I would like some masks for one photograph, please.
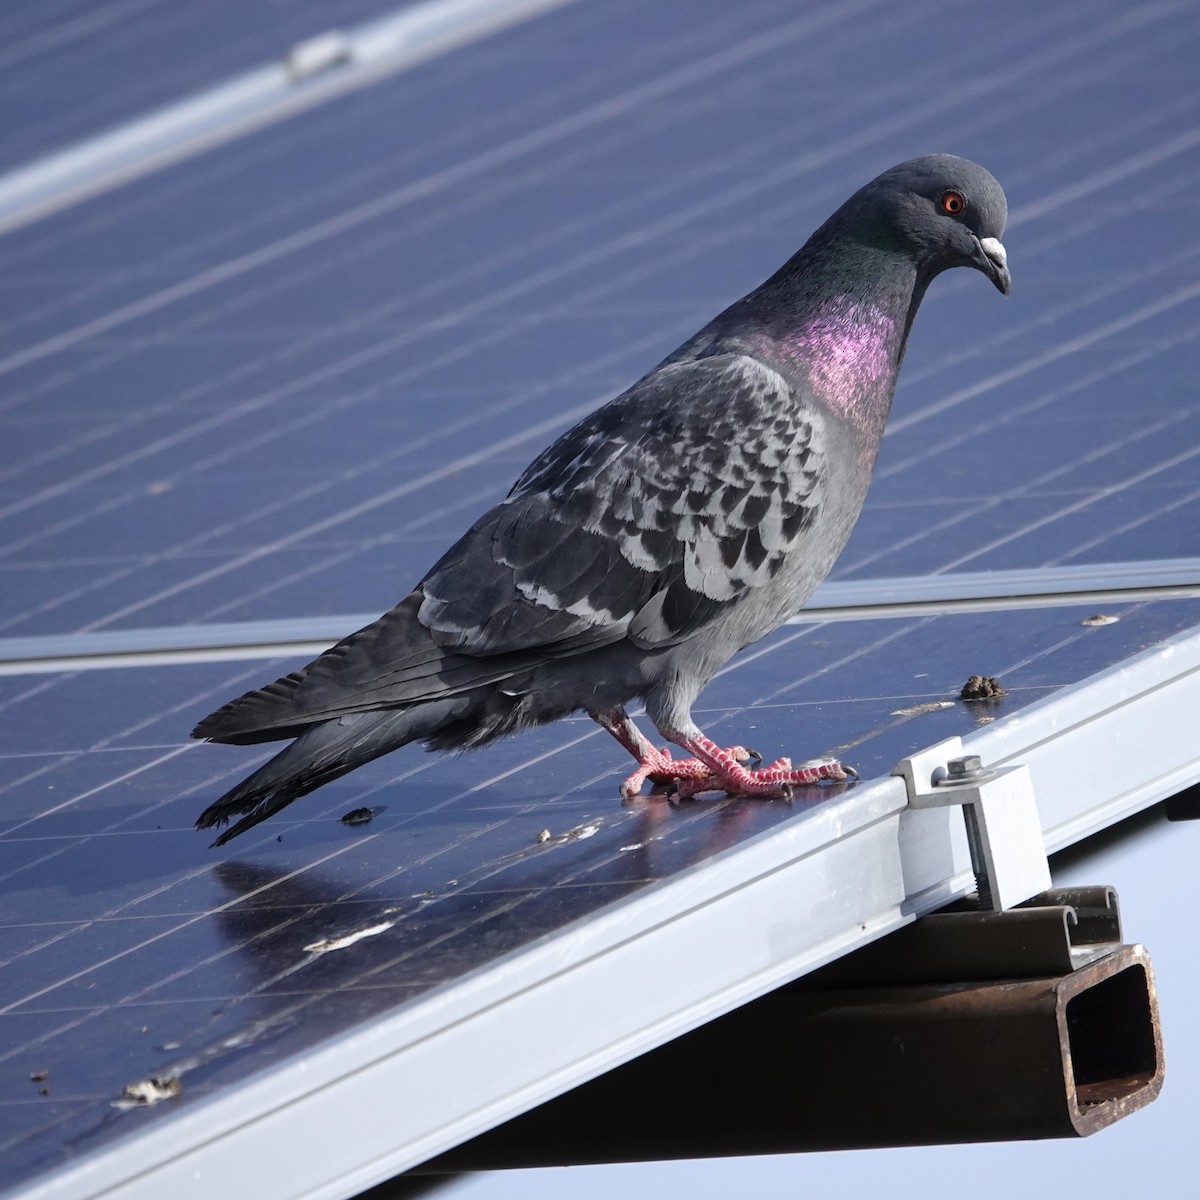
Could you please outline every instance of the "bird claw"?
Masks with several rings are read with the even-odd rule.
[[[673,805],[704,792],[723,792],[729,796],[752,796],[793,800],[795,785],[809,785],[824,781],[836,782],[859,775],[853,768],[845,768],[834,758],[813,759],[794,767],[791,758],[781,757],[763,767],[763,755],[757,750],[738,745],[722,749],[704,738],[699,744],[680,743],[693,752],[691,757],[674,760],[670,747],[654,748],[645,742],[638,752],[638,767],[619,787],[623,801],[630,801],[640,794],[646,782],[651,781],[653,794],[662,795]]]
[[[776,798],[793,801],[796,786],[807,786],[826,781],[839,782],[858,774],[852,768],[848,771],[833,757],[812,759],[794,766],[789,758],[783,756],[765,767],[749,768],[745,764],[750,761],[752,753],[741,747],[722,749],[706,739],[680,742],[708,767],[703,775],[694,774],[677,779],[674,794],[681,798],[693,796],[702,791],[722,791],[729,796]],[[762,755],[752,754],[761,763]]]

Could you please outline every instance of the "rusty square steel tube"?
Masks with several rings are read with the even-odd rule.
[[[418,1169],[432,1173],[554,1165],[1075,1136],[1094,1133],[1153,1100],[1161,1088],[1164,1063],[1152,967],[1144,947],[1126,944],[1070,973],[1044,977],[818,989],[803,980],[762,998],[474,1139]]]

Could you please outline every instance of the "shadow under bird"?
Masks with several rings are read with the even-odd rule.
[[[791,786],[845,778],[846,769],[833,758],[762,765],[756,753],[711,742],[692,721],[691,708],[700,691],[733,654],[778,627],[803,605],[842,551],[864,501],[912,323],[930,280],[949,267],[975,267],[1007,295],[1011,283],[1001,238],[1008,210],[1001,186],[983,167],[951,155],[929,155],[894,166],[851,196],[774,276],[719,315],[637,383],[562,435],[527,468],[504,500],[481,517],[395,608],[291,674],[232,701],[201,721],[192,736],[241,745],[289,739],[288,746],[202,813],[196,825],[208,829],[239,817],[213,845],[230,840],[314,789],[412,741],[443,751],[469,747],[583,710],[638,761],[620,790],[628,798],[648,781],[683,795],[712,790],[747,796],[788,796]],[[680,757],[647,741],[625,710],[635,699]]]

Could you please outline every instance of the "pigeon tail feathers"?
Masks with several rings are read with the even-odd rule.
[[[291,802],[370,761],[415,740],[431,737],[443,723],[461,713],[462,699],[447,699],[402,710],[353,713],[308,726],[291,744],[202,812],[195,825],[201,830],[225,824],[231,817],[246,814],[212,843],[216,848],[285,808]]]

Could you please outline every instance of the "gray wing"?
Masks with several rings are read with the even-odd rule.
[[[784,377],[749,356],[728,354],[662,367],[559,439],[524,472],[505,501],[483,517],[423,581],[419,619],[440,646],[478,656],[536,649],[549,654],[571,653],[625,637],[645,649],[673,644],[698,634],[732,604],[775,577],[815,516],[821,475],[819,416],[800,402]]]
[[[349,712],[401,706],[458,694],[505,679],[547,658],[574,654],[626,638],[644,649],[676,644],[705,630],[748,593],[769,583],[800,544],[821,500],[823,426],[817,413],[800,402],[782,376],[745,355],[723,355],[662,367],[560,438],[525,471],[505,501],[484,515],[397,607],[290,675],[232,701],[198,724],[194,736],[248,743],[297,735],[307,723]]]

